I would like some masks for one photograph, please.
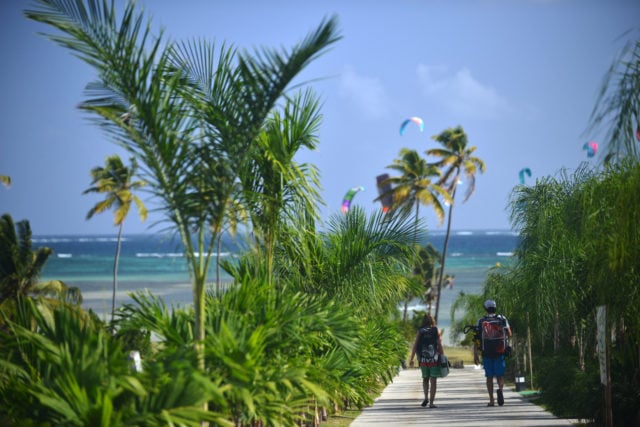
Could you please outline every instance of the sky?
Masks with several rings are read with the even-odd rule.
[[[314,164],[320,169],[323,200],[322,219],[339,214],[343,196],[353,186],[365,187],[352,201],[371,213],[378,208],[375,176],[392,172],[388,168],[403,147],[423,152],[439,145],[431,138],[449,127],[462,126],[476,155],[486,163],[486,173],[477,175],[475,191],[466,203],[456,203],[452,219],[453,230],[512,230],[508,206],[510,195],[519,182],[519,171],[527,166],[533,174],[524,183],[532,186],[536,179],[574,170],[584,162],[597,163],[599,156],[588,158],[582,145],[589,141],[597,141],[606,133],[586,134],[590,119],[604,76],[628,38],[639,34],[640,1],[636,0],[343,0],[304,2],[289,0],[182,1],[162,0],[138,0],[155,27],[174,40],[207,39],[250,51],[258,47],[291,48],[328,17],[336,15],[342,39],[305,69],[295,82],[311,85],[321,101],[323,118],[316,151],[301,152],[296,160]],[[90,67],[40,34],[51,29],[26,19],[22,12],[31,2],[13,0],[0,2],[0,49],[3,59],[0,69],[0,174],[12,177],[11,188],[0,186],[0,214],[9,213],[15,221],[28,220],[34,235],[87,234],[117,234],[111,211],[86,220],[86,212],[104,196],[81,193],[91,186],[90,170],[114,153],[129,158],[76,107],[84,100],[84,87],[97,76]],[[143,224],[133,210],[125,223],[124,233],[150,233],[160,229],[152,224],[163,218],[155,213]],[[429,232],[443,231],[430,207],[421,209]],[[424,119],[424,131],[413,125],[403,135],[399,133],[400,124],[412,115]],[[147,205],[155,206],[146,194],[140,194]]]

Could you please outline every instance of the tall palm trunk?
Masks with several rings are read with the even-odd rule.
[[[117,240],[116,252],[114,260],[113,275],[113,281],[112,304],[111,317],[112,329],[115,316],[115,310],[117,289],[118,273],[119,258],[121,250],[121,239],[123,228],[123,223],[120,223]]]
[[[221,246],[222,240],[222,232],[217,236],[216,263],[216,293],[218,297],[221,295],[221,270],[220,261],[221,253],[220,255],[222,244]]]
[[[441,293],[442,286],[444,277],[444,272],[446,257],[451,228],[452,212],[454,204],[456,191],[457,189],[458,176],[456,176],[454,186],[451,197],[452,200],[449,209],[448,217],[447,222],[447,229],[444,242],[442,254],[440,270],[438,279],[436,301],[435,319],[437,324],[438,320],[440,303]]]
[[[416,201],[416,212],[415,216],[414,235],[414,245],[417,241],[418,224],[419,220],[419,203],[420,202]],[[408,317],[408,307],[410,295],[411,294],[407,293],[404,303],[403,320],[403,322],[406,322]]]

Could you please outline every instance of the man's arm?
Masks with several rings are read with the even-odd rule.
[[[474,344],[474,362],[477,366],[478,365],[480,364],[480,360],[479,358],[477,346]]]
[[[505,324],[505,329],[508,337],[510,337],[512,336],[512,332],[508,320],[505,316],[502,316],[504,320]]]
[[[479,353],[480,351],[479,344],[475,334],[479,334],[480,322],[479,320],[476,326],[476,330],[474,332],[473,345],[474,363],[477,365],[481,364],[480,363]]]

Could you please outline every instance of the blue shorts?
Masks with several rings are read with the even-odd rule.
[[[496,377],[503,377],[505,373],[505,368],[506,364],[504,355],[493,358],[483,357],[482,361],[485,372],[485,376],[489,378]]]

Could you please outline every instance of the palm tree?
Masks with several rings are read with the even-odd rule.
[[[426,150],[427,155],[441,158],[433,164],[439,168],[446,168],[437,184],[445,187],[450,197],[447,227],[443,248],[437,288],[435,320],[437,321],[439,313],[440,294],[444,277],[444,272],[448,243],[451,229],[452,213],[455,201],[457,187],[460,182],[461,175],[465,176],[467,188],[463,203],[471,196],[475,189],[475,176],[476,172],[484,173],[485,165],[481,159],[472,155],[476,151],[476,146],[468,147],[468,138],[461,125],[454,128],[449,128],[432,138],[445,147]]]
[[[447,192],[431,178],[441,178],[441,172],[436,166],[429,164],[414,150],[404,148],[400,150],[399,156],[388,168],[399,172],[400,176],[387,178],[387,182],[393,185],[392,191],[393,197],[393,209],[412,209],[415,205],[415,240],[417,237],[420,205],[432,205],[441,224],[444,219],[444,209],[440,197],[446,202],[450,200]]]
[[[26,11],[27,17],[61,30],[49,38],[74,52],[97,70],[100,82],[90,87],[89,98],[81,107],[95,113],[117,142],[134,155],[144,168],[144,177],[169,222],[174,224],[184,246],[194,294],[196,346],[199,350],[199,367],[204,371],[205,305],[205,288],[209,264],[216,242],[215,232],[226,217],[225,207],[236,190],[239,172],[247,170],[247,164],[257,151],[255,142],[265,122],[295,77],[312,61],[338,40],[335,18],[324,21],[300,43],[288,51],[281,49],[260,49],[253,55],[226,47],[216,50],[212,44],[205,41],[177,45],[150,34],[150,25],[145,26],[142,13],[137,11],[135,3],[127,3],[121,21],[116,20],[116,5],[98,0],[41,0],[37,9]],[[208,197],[221,182],[212,172],[224,163],[230,172],[224,181],[225,187],[216,201]],[[126,121],[120,117],[130,111]]]
[[[602,126],[607,126],[606,154],[605,161],[621,157],[622,152],[636,160],[640,160],[640,151],[637,146],[640,139],[640,98],[637,93],[640,85],[640,40],[631,40],[624,46],[619,55],[613,62],[605,77],[597,100],[590,117],[591,123],[586,132],[592,132]]]
[[[436,294],[434,289],[437,282],[437,266],[441,261],[441,255],[430,242],[423,246],[421,246],[418,252],[416,264],[414,268],[414,275],[419,281],[423,287],[424,291],[423,295],[423,299],[428,305],[428,313],[431,314],[433,301],[435,298]]]
[[[317,146],[317,133],[320,125],[319,102],[310,90],[287,99],[282,114],[275,112],[269,119],[257,140],[260,153],[252,158],[247,171],[242,173],[244,195],[251,214],[251,222],[253,226],[253,233],[258,240],[258,247],[263,248],[265,253],[268,282],[272,281],[274,251],[280,225],[286,223],[285,215],[297,215],[301,209],[315,217],[317,215],[315,206],[319,196],[318,190],[319,184],[317,170],[311,165],[295,163],[294,157],[302,147],[313,149]]]
[[[32,244],[32,234],[29,222],[25,220],[15,223],[9,214],[4,214],[0,219],[0,305],[4,307],[8,304],[12,304],[21,297],[43,296],[60,298],[69,303],[80,304],[82,297],[78,289],[74,287],[69,287],[61,281],[56,280],[41,282],[39,280],[44,265],[53,252],[51,248],[43,247],[33,249]]]
[[[90,219],[96,214],[104,212],[110,209],[114,209],[114,223],[118,228],[118,232],[113,271],[113,285],[111,319],[114,320],[117,289],[118,264],[120,255],[122,234],[124,222],[133,204],[137,205],[138,213],[143,222],[147,217],[147,210],[141,199],[132,192],[145,186],[145,182],[140,180],[132,181],[137,171],[137,165],[135,158],[131,158],[131,166],[126,168],[117,154],[107,157],[104,167],[96,167],[91,170],[92,182],[93,186],[84,191],[83,194],[92,193],[102,193],[106,195],[104,199],[91,208],[85,218]]]
[[[441,172],[436,166],[431,165],[414,150],[404,148],[400,150],[400,157],[387,167],[398,172],[399,176],[389,178],[381,185],[389,184],[393,185],[392,189],[393,199],[392,210],[401,209],[409,210],[415,206],[414,242],[418,242],[419,214],[419,205],[432,205],[441,224],[444,218],[444,209],[440,198],[449,201],[449,195],[442,187],[434,182],[431,178],[440,178]],[[404,305],[404,319],[406,322],[409,301],[412,296],[407,294]],[[387,194],[382,194],[381,198]]]

